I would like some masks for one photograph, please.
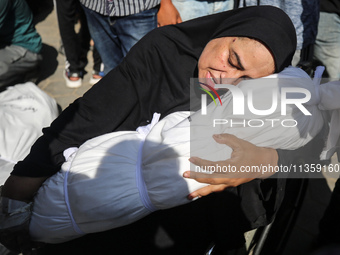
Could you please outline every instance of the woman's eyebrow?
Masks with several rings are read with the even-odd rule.
[[[238,66],[241,71],[244,71],[245,69],[241,62],[239,55],[233,50],[232,49],[232,53],[235,55],[237,62]]]

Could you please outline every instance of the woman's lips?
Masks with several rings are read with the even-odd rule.
[[[201,79],[200,82],[201,87],[210,91],[211,90],[210,88],[214,89],[215,88],[215,84],[212,76],[210,72],[208,71],[206,74],[206,75],[205,79]]]

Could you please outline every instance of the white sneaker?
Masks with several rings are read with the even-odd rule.
[[[66,86],[70,88],[79,88],[82,84],[82,78],[83,78],[81,73],[77,73],[75,72],[71,73],[70,71],[66,69],[63,74],[64,78],[66,82]]]
[[[95,71],[93,70],[91,78],[89,82],[92,85],[96,84],[104,75],[104,73],[102,72]]]

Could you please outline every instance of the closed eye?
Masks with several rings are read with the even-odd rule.
[[[229,58],[228,57],[228,62],[231,67],[236,69],[239,70],[240,70],[240,68],[232,63],[231,59]]]
[[[242,63],[238,54],[233,50],[232,49],[229,55],[228,61],[229,65],[230,65],[234,68],[236,68],[236,69],[241,71],[245,71],[245,69]],[[234,64],[232,58],[236,58],[236,62],[238,63]]]

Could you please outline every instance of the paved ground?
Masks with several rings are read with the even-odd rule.
[[[91,68],[91,62],[87,67],[88,74],[85,76],[83,86],[77,89],[71,89],[66,87],[62,74],[64,67],[65,60],[63,55],[57,53],[60,46],[60,39],[55,11],[53,11],[44,20],[37,24],[37,29],[42,37],[44,45],[43,51],[44,57],[44,62],[42,66],[42,76],[38,82],[38,86],[51,96],[56,99],[62,110],[91,87],[88,82],[90,78]],[[318,222],[321,217],[328,202],[332,187],[333,187],[337,176],[330,176],[326,179],[314,180],[310,182],[303,205],[302,209],[299,215],[292,234],[289,239],[283,254],[290,255],[298,254],[299,255],[308,254],[310,246],[314,240],[318,231],[317,226]]]

